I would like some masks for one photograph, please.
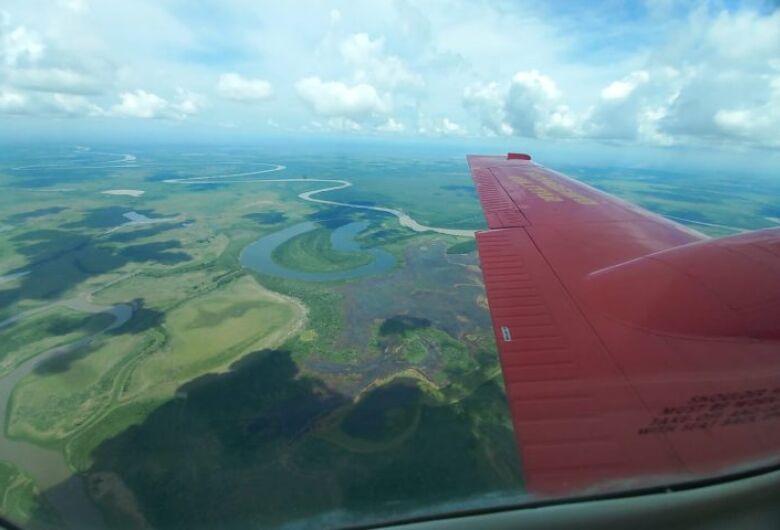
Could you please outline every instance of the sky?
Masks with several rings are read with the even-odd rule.
[[[17,140],[88,138],[250,138],[254,136],[310,134],[419,140],[448,138],[580,151],[608,146],[625,154],[695,152],[705,157],[739,160],[758,159],[778,167],[780,147],[780,7],[774,1],[582,1],[550,2],[451,0],[294,1],[208,0],[0,0],[0,139]]]

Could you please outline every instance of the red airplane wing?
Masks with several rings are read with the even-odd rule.
[[[567,494],[660,484],[732,471],[739,467],[780,461],[780,230],[767,230],[720,239],[711,239],[541,166],[520,155],[504,157],[469,156],[470,167],[490,229],[477,234],[478,249],[511,412],[529,491],[539,494]]]

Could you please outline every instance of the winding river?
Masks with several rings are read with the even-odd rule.
[[[317,183],[328,183],[328,186],[300,193],[298,197],[303,200],[315,203],[379,212],[395,216],[401,225],[416,232],[430,232],[463,237],[474,237],[475,230],[470,230],[433,227],[421,224],[405,213],[400,210],[385,207],[364,205],[329,200],[314,197],[322,193],[344,189],[354,185],[349,181],[338,179],[299,178],[277,179],[241,178],[262,174],[286,170],[286,166],[275,164],[266,164],[272,167],[254,171],[212,176],[167,179],[162,182],[173,184],[206,184],[229,183],[284,183],[288,182]]]

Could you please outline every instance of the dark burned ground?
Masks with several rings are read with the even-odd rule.
[[[475,301],[483,292],[475,255],[447,255],[444,242],[413,242],[406,248],[403,267],[392,274],[351,282],[338,289],[342,296],[343,326],[334,348],[361,352],[359,360],[348,364],[315,357],[302,360],[306,370],[318,375],[348,395],[355,395],[372,383],[409,368],[416,368],[438,384],[446,382],[453,373],[454,356],[472,367],[486,355],[495,356],[492,346],[468,343],[465,335],[481,332],[491,327],[489,312]],[[418,359],[413,363],[407,353],[411,335],[418,333]],[[459,340],[469,351],[453,352],[452,347]]]
[[[429,325],[443,330],[456,338],[475,329],[489,328],[491,324],[488,311],[476,304],[476,297],[484,291],[479,283],[481,279],[479,271],[467,267],[477,265],[476,255],[445,256],[446,245],[439,242],[410,244],[405,251],[404,266],[395,273],[376,278],[369,278],[347,284],[340,290],[344,296],[344,330],[340,341],[341,345],[361,350],[367,347],[372,327],[375,323],[399,317],[427,320]]]

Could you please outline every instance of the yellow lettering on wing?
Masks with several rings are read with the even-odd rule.
[[[567,186],[563,183],[552,178],[546,173],[531,170],[527,175],[519,176],[512,176],[513,180],[536,195],[545,200],[540,194],[539,190],[543,190],[544,194],[556,197],[555,201],[560,201],[564,197],[582,205],[594,205],[599,204],[595,200],[582,194]]]
[[[546,202],[560,202],[564,199],[550,190],[534,182],[525,176],[519,175],[509,177],[515,182],[521,186],[525,190],[529,192]]]

